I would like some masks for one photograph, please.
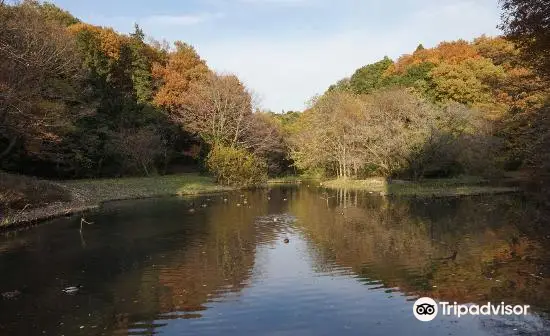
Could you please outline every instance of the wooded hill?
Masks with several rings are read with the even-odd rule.
[[[498,177],[506,170],[528,169],[540,177],[548,170],[549,108],[549,1],[530,2],[502,0],[504,36],[443,42],[432,48],[419,47],[413,52],[394,60],[387,58],[361,68],[313,99],[306,111],[281,114],[260,111],[252,94],[235,75],[214,73],[191,45],[178,41],[171,45],[148,38],[138,25],[131,34],[121,34],[108,27],[94,26],[49,3],[28,0],[16,5],[0,3],[0,169],[9,172],[51,178],[72,178],[161,174],[184,171],[192,167],[208,170],[224,185],[261,185],[267,177],[297,172],[332,177],[392,176],[414,178],[445,177],[463,174]]]

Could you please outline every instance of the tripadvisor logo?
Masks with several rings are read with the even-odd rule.
[[[475,304],[469,305],[445,302],[439,302],[439,304],[434,300],[428,297],[421,297],[413,304],[413,313],[416,318],[421,321],[426,322],[433,320],[438,314],[439,311],[441,315],[454,316],[459,318],[464,315],[471,315],[475,316],[480,315],[527,315],[528,313],[529,305],[505,305],[503,301],[499,305],[494,305],[489,302],[484,305],[477,305]]]
[[[436,302],[432,299],[428,297],[423,297],[418,299],[415,303],[413,307],[413,311],[414,315],[417,319],[421,321],[426,322],[433,320],[437,316],[438,312],[438,307]]]

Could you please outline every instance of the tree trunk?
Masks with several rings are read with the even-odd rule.
[[[14,138],[11,138],[9,143],[6,149],[3,150],[0,154],[0,160],[2,160],[10,154],[14,147],[17,142],[17,137],[12,137]]]
[[[146,175],[147,176],[149,176],[149,174],[146,164],[142,162],[142,164],[141,162],[143,168]]]

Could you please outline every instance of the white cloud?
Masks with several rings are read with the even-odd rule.
[[[380,31],[369,31],[365,29],[347,30],[323,36],[318,35],[270,38],[238,39],[197,43],[198,51],[211,67],[219,71],[236,73],[246,84],[263,98],[263,106],[276,111],[292,109],[302,109],[306,101],[316,94],[324,92],[329,85],[350,74],[359,67],[380,59],[385,55],[396,58],[403,53],[412,52],[419,43],[423,43],[428,48],[443,40],[451,40],[460,38],[469,39],[484,33],[491,35],[497,34],[498,12],[495,8],[479,1],[459,2],[444,1],[429,3],[426,7],[414,12],[392,29],[380,29]]]

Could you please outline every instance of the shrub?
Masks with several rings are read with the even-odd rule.
[[[253,186],[262,184],[267,182],[267,164],[252,154],[243,149],[218,145],[213,147],[208,156],[206,161],[208,170],[215,175],[217,182],[225,185],[243,187]]]
[[[57,184],[47,181],[43,181],[33,178],[5,173],[0,171],[0,212],[10,209],[21,209],[27,206],[31,207],[35,207],[55,202],[66,202],[71,200],[71,196],[68,190]]]

